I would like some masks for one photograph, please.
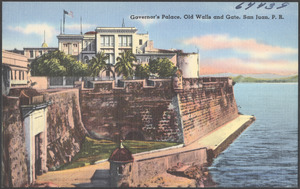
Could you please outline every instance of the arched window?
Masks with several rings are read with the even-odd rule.
[[[88,56],[85,56],[84,59],[84,63],[89,63],[89,59]]]

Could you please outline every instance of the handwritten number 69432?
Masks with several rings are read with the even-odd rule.
[[[267,4],[266,3],[262,3],[262,2],[257,6],[257,10],[258,9],[264,6],[266,7],[264,8],[266,9],[270,9],[274,8],[276,4],[274,3],[270,3],[269,5],[265,6],[265,5]],[[280,4],[282,5],[275,8],[277,9],[280,9],[285,7],[289,5],[289,3],[287,2],[285,2]],[[252,7],[257,3],[254,2],[249,2],[246,8],[244,9],[246,10]],[[242,5],[246,2],[243,2],[239,4],[234,8],[239,9],[243,8],[243,6]]]

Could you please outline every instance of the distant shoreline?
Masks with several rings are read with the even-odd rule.
[[[276,78],[277,79],[273,78],[274,79],[268,78],[261,78],[247,77],[240,75],[239,76],[233,77],[231,77],[235,83],[298,83],[298,75],[292,76],[290,77]]]

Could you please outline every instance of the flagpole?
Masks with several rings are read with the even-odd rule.
[[[63,35],[65,32],[65,10],[63,10]]]

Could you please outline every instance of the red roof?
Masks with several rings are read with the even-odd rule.
[[[132,153],[126,148],[116,148],[111,155],[109,159],[109,161],[120,162],[124,163],[133,162],[134,158],[132,157]]]
[[[96,32],[94,31],[90,31],[88,32],[84,33],[86,34],[96,34]]]
[[[10,96],[17,96],[15,97],[24,96],[30,96],[30,97],[42,95],[38,92],[37,91],[37,90],[32,88],[26,87],[21,88],[21,87],[19,88],[14,88],[10,90],[9,95]]]

